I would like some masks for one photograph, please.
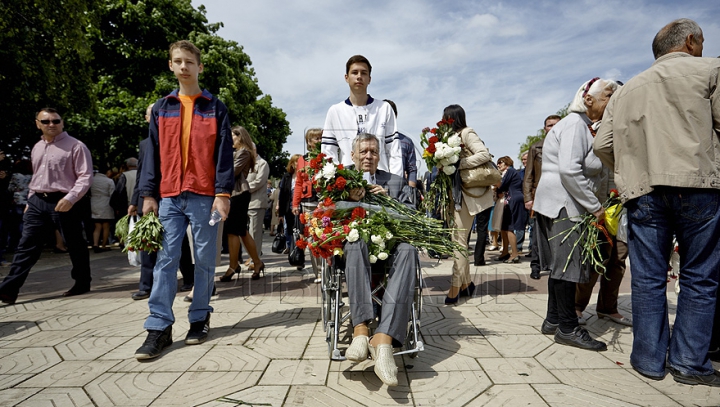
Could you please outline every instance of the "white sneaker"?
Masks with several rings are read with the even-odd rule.
[[[354,362],[361,362],[367,360],[368,356],[368,344],[369,338],[365,335],[358,335],[353,338],[351,345],[347,349],[345,353],[345,358]]]
[[[391,344],[381,344],[376,347],[374,347],[368,343],[368,348],[373,360],[375,361],[374,372],[381,381],[388,386],[398,386],[398,381],[397,377],[398,369],[395,362],[393,354],[393,348]]]

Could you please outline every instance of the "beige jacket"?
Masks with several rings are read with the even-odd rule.
[[[268,208],[267,182],[269,177],[270,172],[268,163],[263,158],[258,155],[252,172],[248,174],[247,181],[251,195],[249,209],[264,209]]]
[[[623,202],[652,192],[654,186],[665,186],[720,189],[720,89],[718,89],[720,73],[720,59],[695,57],[685,53],[674,52],[658,58],[651,67],[630,80],[613,95],[605,111],[602,122],[594,142],[594,152],[606,166],[614,169],[615,180]]]
[[[460,155],[458,170],[469,168],[474,168],[493,159],[483,142],[474,130],[470,126],[462,130],[460,135],[463,146]],[[493,206],[494,202],[492,189],[488,187],[476,187],[467,189],[463,188],[463,200],[462,204],[467,206],[469,213],[473,216]]]

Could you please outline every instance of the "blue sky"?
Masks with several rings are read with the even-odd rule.
[[[303,135],[306,128],[322,126],[328,107],[348,97],[349,91],[343,77],[347,59],[354,54],[366,55],[373,66],[372,81],[368,89],[372,97],[393,100],[398,104],[398,130],[415,140],[418,150],[420,129],[438,122],[446,105],[459,104],[466,110],[468,125],[474,128],[496,158],[507,155],[515,159],[526,136],[536,133],[546,116],[565,106],[583,82],[595,76],[626,81],[652,64],[651,42],[657,31],[670,21],[683,17],[695,19],[705,32],[704,57],[718,57],[720,53],[720,1],[534,1],[382,1],[342,2],[329,0],[301,1],[247,0],[193,0],[193,6],[206,5],[208,21],[225,23],[218,35],[239,42],[252,60],[260,88],[286,113],[293,133],[283,148],[290,153],[303,153]]]

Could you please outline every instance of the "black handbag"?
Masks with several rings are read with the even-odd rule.
[[[288,254],[288,261],[291,266],[304,266],[305,261],[305,253],[304,249],[298,248],[295,242],[300,238],[300,228],[302,224],[300,223],[299,216],[295,216],[295,226],[292,237],[290,250]]]
[[[273,241],[271,249],[273,253],[281,253],[285,250],[287,242],[286,241],[285,235],[283,230],[282,225],[278,225],[275,237]]]

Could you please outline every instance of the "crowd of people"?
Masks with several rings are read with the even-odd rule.
[[[565,117],[550,115],[544,120],[544,138],[522,153],[520,169],[508,155],[495,160],[479,134],[468,125],[465,110],[458,104],[448,105],[441,114],[461,141],[457,171],[495,163],[503,178],[496,185],[467,187],[458,181],[453,182],[448,212],[453,229],[448,238],[465,250],[453,253],[452,279],[444,304],[452,305],[475,292],[469,266],[483,267],[490,261],[520,264],[525,231],[529,227],[528,250],[530,279],[547,275],[548,301],[540,332],[553,336],[556,343],[596,351],[608,349],[583,327],[593,287],[601,279],[596,316],[634,328],[631,365],[641,376],[662,380],[668,371],[680,383],[720,386],[720,375],[709,362],[720,355],[716,308],[720,268],[720,175],[718,129],[720,118],[720,59],[701,58],[704,38],[699,25],[683,18],[660,29],[653,42],[656,63],[627,83],[596,77],[579,85]],[[54,108],[40,109],[35,119],[43,138],[33,148],[31,160],[10,164],[0,151],[0,189],[8,192],[0,205],[2,229],[10,231],[0,246],[16,251],[9,274],[0,285],[0,301],[12,305],[45,243],[42,232],[57,227],[61,237],[55,249],[69,252],[75,284],[64,296],[88,293],[91,281],[88,244],[98,253],[108,249],[112,223],[121,215],[159,214],[164,229],[162,251],[141,254],[141,284],[133,299],[148,298],[147,339],[134,355],[139,360],[156,358],[172,343],[173,303],[177,290],[177,269],[189,261],[191,270],[183,272],[190,327],[184,342],[190,346],[207,340],[213,307],[208,303],[217,283],[230,282],[241,269],[241,247],[247,252],[252,281],[264,277],[262,254],[263,228],[285,236],[288,251],[294,243],[293,230],[303,230],[300,214],[318,207],[318,196],[308,172],[312,152],[318,147],[332,161],[361,171],[369,186],[350,190],[347,201],[361,201],[366,194],[384,194],[415,210],[439,169],[418,177],[415,143],[397,130],[398,106],[367,94],[373,68],[365,56],[355,55],[346,62],[345,77],[351,95],[328,109],[324,126],[305,131],[306,152],[292,155],[276,190],[269,183],[270,168],[245,128],[231,125],[225,105],[197,83],[203,68],[199,49],[186,40],[171,44],[169,64],[179,83],[177,89],[148,108],[149,137],[140,144],[139,157],[126,160],[127,169],[114,179],[94,169],[87,147],[64,131],[62,117]],[[344,244],[346,281],[354,336],[345,356],[354,362],[374,358],[376,375],[388,386],[398,385],[392,345],[404,339],[418,250],[402,241],[388,259],[389,281],[378,316],[370,296],[372,265],[363,239]],[[601,256],[605,271],[601,278],[577,246],[586,231],[575,227],[582,218],[590,216],[601,226],[606,216],[603,204],[615,189],[625,206],[619,231],[608,241]],[[673,331],[669,329],[665,279],[673,238],[678,240],[681,260],[680,291]],[[632,317],[620,314],[618,296],[628,256],[632,264]],[[215,277],[223,233],[228,236],[229,268],[216,282]],[[320,283],[318,258],[309,255],[316,283]],[[367,324],[377,316],[380,323],[372,336]],[[477,234],[472,257],[469,252],[472,230]],[[216,212],[223,222],[210,221]],[[486,252],[501,251],[491,259]]]

